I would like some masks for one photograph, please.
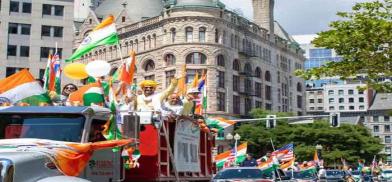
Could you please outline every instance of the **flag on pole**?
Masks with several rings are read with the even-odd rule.
[[[186,64],[184,64],[182,70],[181,77],[178,82],[177,90],[179,95],[185,96],[187,91],[186,76]]]
[[[70,94],[68,100],[71,103],[79,103],[85,106],[91,106],[92,104],[99,105],[103,105],[105,100],[104,99],[104,92],[100,82],[95,82],[97,83],[92,83],[84,86],[82,87],[78,90],[77,91]]]
[[[0,81],[0,96],[9,100],[12,105],[19,102],[26,103],[32,106],[37,106],[43,103],[47,104],[52,103],[46,91],[42,87],[34,78],[31,74],[27,69],[24,69],[19,72],[12,75]]]
[[[125,61],[121,66],[119,70],[120,71],[118,76],[117,80],[121,81],[127,84],[127,85],[131,85],[133,82],[134,75],[136,62],[136,55],[135,51],[131,51],[130,54],[130,58]]]
[[[273,152],[271,155],[276,156],[279,161],[286,162],[292,160],[294,157],[294,144],[292,143],[290,143],[279,149]]]
[[[215,128],[221,131],[222,131],[226,128],[235,124],[236,122],[219,117],[215,117],[211,118],[208,118],[206,119],[206,123],[209,128]]]
[[[51,82],[51,87],[50,91],[55,91],[59,96],[61,93],[61,71],[62,73],[60,59],[58,54],[56,50],[56,52],[52,58],[53,65],[54,79],[52,84]]]
[[[109,83],[109,103],[109,108],[111,112],[109,120],[105,123],[104,128],[103,132],[102,130],[102,135],[108,140],[115,140],[122,139],[122,135],[120,131],[117,126],[117,107],[118,103],[117,103],[115,94],[114,90],[112,86],[112,80],[110,80]],[[114,147],[113,152],[119,151],[119,149]]]
[[[48,91],[50,90],[50,82],[52,74],[52,70],[51,67],[53,66],[52,63],[52,56],[50,53],[48,56],[47,64],[45,69],[44,78],[44,84],[43,88]]]
[[[288,170],[288,168],[293,168],[294,166],[295,161],[295,157],[292,158],[292,159],[286,162],[285,162],[280,165],[280,169],[284,170]]]
[[[191,88],[198,88],[199,80],[199,76],[197,71],[196,74],[197,75],[195,75],[193,80],[191,84]]]
[[[200,91],[199,98],[196,102],[195,113],[196,114],[201,115],[203,114],[203,110],[205,111],[207,107],[206,106],[207,99],[206,86],[206,76],[205,71],[204,71],[200,81],[199,82],[197,86],[198,90]]]
[[[93,49],[99,46],[106,45],[110,45],[117,44],[119,41],[118,34],[115,26],[114,19],[114,18],[111,14],[109,17],[104,20],[96,27],[93,30],[87,37],[86,36],[77,50],[76,50],[72,56],[65,60],[67,62],[79,59],[79,58]]]
[[[216,165],[218,168],[222,168],[226,166],[230,166],[236,163],[236,164],[240,164],[241,163],[246,159],[247,147],[247,143],[245,142],[237,147],[237,151],[235,151],[235,149],[230,150],[217,155],[215,158]]]

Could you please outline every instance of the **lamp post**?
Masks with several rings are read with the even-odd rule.
[[[236,159],[237,154],[237,150],[238,140],[242,139],[241,138],[241,137],[237,132],[234,136],[230,133],[229,132],[226,136],[226,139],[229,140],[229,141],[234,139],[235,140],[234,147],[234,153],[236,155],[234,155]]]
[[[320,167],[323,166],[323,160],[321,152],[322,148],[323,149],[322,145],[318,144],[316,145],[317,155],[319,159],[319,165]]]

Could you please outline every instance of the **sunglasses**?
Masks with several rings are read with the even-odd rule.
[[[69,89],[76,90],[76,88],[72,86],[68,86],[66,87],[65,88],[65,89]]]

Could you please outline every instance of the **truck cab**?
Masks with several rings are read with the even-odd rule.
[[[51,140],[81,143],[104,141],[105,139],[101,133],[103,126],[110,117],[110,110],[100,107],[35,107],[21,107],[13,106],[11,107],[0,107],[0,139],[11,139],[26,138],[47,139]],[[5,182],[50,181],[111,181],[120,180],[121,163],[119,153],[112,152],[112,149],[107,149],[96,151],[91,158],[88,165],[82,174],[78,177],[63,176],[56,167],[46,155],[38,152],[28,152],[17,150],[2,150],[0,147],[0,181]]]

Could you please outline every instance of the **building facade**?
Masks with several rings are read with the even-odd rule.
[[[387,162],[390,163],[392,162],[392,150],[391,152],[392,144],[392,139],[391,141],[392,133],[391,129],[392,123],[392,93],[377,93],[371,106],[368,111],[365,124],[369,129],[375,137],[380,138],[381,141],[385,146],[383,153],[388,156],[387,158]]]
[[[324,89],[322,88],[307,88],[306,91],[306,110],[308,114],[321,115],[325,114],[324,105]]]
[[[160,83],[159,90],[164,88],[168,85],[171,78],[178,74],[184,64],[187,64],[187,78],[188,82],[192,81],[197,72],[200,76],[203,70],[207,72],[207,81],[208,103],[207,113],[212,114],[232,116],[246,115],[253,108],[262,108],[275,111],[284,111],[302,114],[304,110],[304,80],[294,76],[294,70],[303,68],[304,60],[302,51],[291,38],[283,34],[284,30],[275,22],[275,32],[273,41],[267,30],[226,9],[224,5],[218,1],[209,0],[177,1],[162,1],[150,0],[141,4],[134,1],[127,1],[127,5],[120,1],[111,1],[107,5],[105,0],[95,11],[91,11],[88,17],[78,29],[79,34],[75,38],[74,48],[78,46],[86,34],[110,13],[115,15],[117,27],[122,41],[119,45],[101,47],[84,56],[82,60],[99,59],[107,60],[112,63],[114,67],[118,67],[121,62],[121,55],[126,59],[129,50],[137,51],[137,69],[136,82],[146,79],[153,79]],[[161,14],[151,10],[160,8]],[[256,11],[263,11],[263,9],[256,9]],[[134,11],[138,9],[143,12]]]
[[[1,5],[0,12],[0,71],[0,79],[12,74],[23,68],[28,68],[33,75],[38,78],[43,76],[47,61],[49,52],[54,51],[57,41],[58,52],[61,57],[67,57],[71,55],[72,51],[73,23],[73,0],[34,0],[34,4],[32,0],[10,0],[5,1],[0,1]]]

